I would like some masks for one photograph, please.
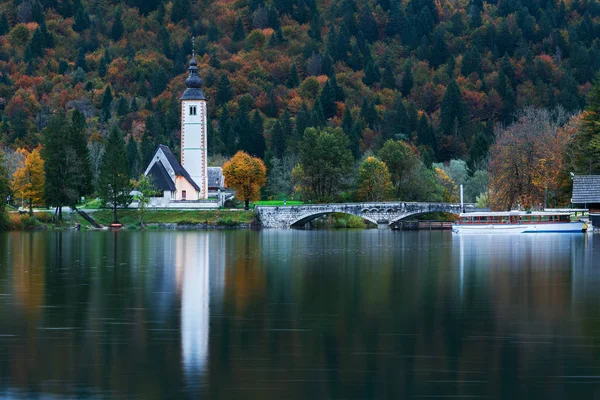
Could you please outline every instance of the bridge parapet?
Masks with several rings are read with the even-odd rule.
[[[344,213],[358,216],[376,224],[385,224],[392,225],[405,218],[421,214],[433,212],[444,212],[458,214],[462,211],[460,204],[450,203],[428,203],[406,202],[386,202],[382,203],[357,203],[302,205],[296,206],[259,206],[254,209],[264,228],[273,228],[288,229],[294,225],[301,226],[320,216],[332,213]],[[471,204],[464,204],[464,210],[474,210],[475,206]]]

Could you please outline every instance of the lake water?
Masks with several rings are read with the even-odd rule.
[[[391,399],[414,398],[600,399],[600,237],[582,234],[457,237],[448,232],[334,231],[265,231],[0,233],[0,398],[255,399]]]

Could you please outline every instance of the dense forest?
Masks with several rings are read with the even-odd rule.
[[[422,165],[410,185],[399,186],[407,177],[388,163],[396,198],[452,200],[453,184],[472,182],[470,202],[487,187],[488,164],[498,132],[512,125],[527,108],[550,110],[550,126],[572,123],[568,118],[584,109],[600,62],[600,3],[592,0],[356,0],[171,0],[132,0],[108,2],[96,0],[0,0],[0,146],[17,158],[21,148],[31,151],[44,142],[43,133],[54,114],[83,114],[92,173],[98,176],[104,145],[113,127],[124,133],[131,176],[137,178],[158,144],[166,144],[178,153],[180,114],[179,96],[184,92],[187,63],[194,46],[209,107],[209,153],[214,159],[227,158],[241,150],[265,160],[269,173],[264,195],[286,197],[306,181],[305,170],[294,168],[299,162],[306,168],[311,149],[303,141],[306,128],[313,127],[319,132],[342,133],[342,140],[357,164],[366,159],[377,169],[371,154],[384,159],[406,152]],[[437,180],[438,194],[415,183],[425,175]],[[389,140],[403,144],[395,150]]]

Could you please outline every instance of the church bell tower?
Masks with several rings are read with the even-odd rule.
[[[180,99],[181,103],[181,164],[195,182],[200,188],[198,195],[198,199],[208,199],[207,166],[207,102],[204,94],[202,90],[202,81],[197,73],[198,69],[195,54],[193,52],[189,65],[189,75],[186,80],[186,84],[187,88]]]

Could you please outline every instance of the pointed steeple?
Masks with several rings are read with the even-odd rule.
[[[188,68],[189,74],[185,82],[187,88],[180,100],[206,100],[203,92],[201,88],[202,86],[202,82],[201,78],[197,75],[198,70],[197,63],[195,56],[195,49],[193,43],[193,49],[191,58],[189,64]]]

